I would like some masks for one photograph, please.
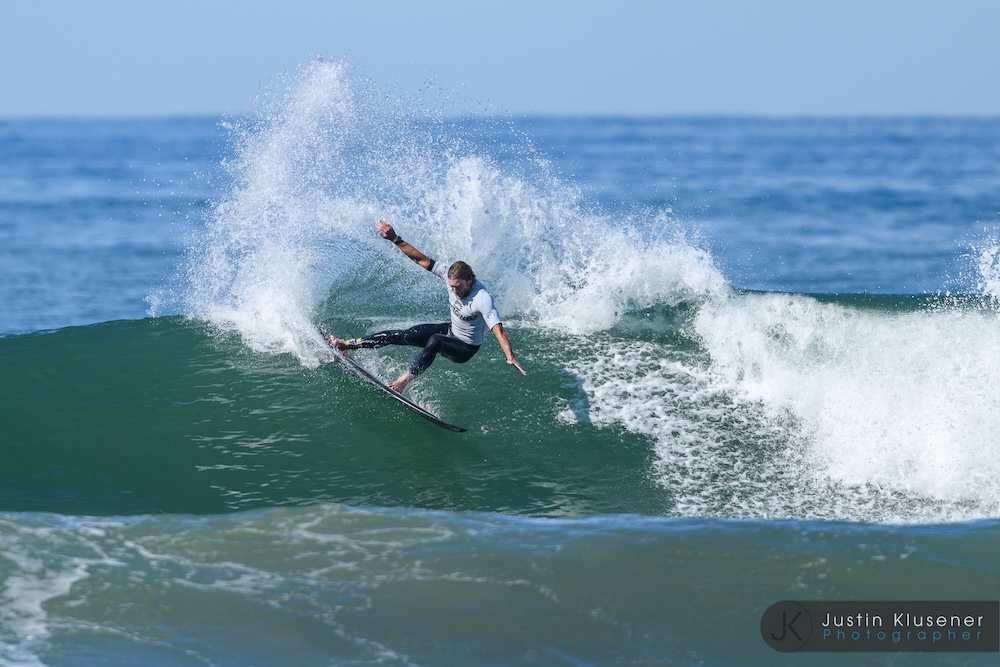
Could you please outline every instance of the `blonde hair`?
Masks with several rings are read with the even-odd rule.
[[[463,261],[456,261],[450,265],[447,275],[449,279],[466,280],[474,280],[476,277],[471,267]]]

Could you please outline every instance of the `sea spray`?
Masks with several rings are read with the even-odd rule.
[[[190,314],[239,333],[250,348],[265,353],[290,353],[308,366],[314,365],[324,351],[317,326],[318,307],[328,293],[358,283],[379,282],[376,257],[386,250],[376,246],[372,223],[380,217],[400,218],[414,200],[409,188],[435,180],[426,157],[434,141],[419,126],[419,119],[404,116],[393,103],[351,77],[345,65],[318,60],[302,68],[280,88],[258,99],[254,114],[228,124],[235,155],[225,163],[234,184],[207,216],[204,231],[191,241],[185,266],[184,308]]]
[[[580,335],[608,329],[630,311],[665,304],[674,305],[728,289],[710,254],[691,243],[685,230],[663,212],[645,210],[629,215],[613,215],[588,208],[577,190],[554,180],[529,183],[503,172],[483,158],[465,158],[448,169],[444,188],[429,197],[435,204],[429,217],[450,233],[438,243],[450,257],[469,257],[480,276],[501,298],[505,309],[538,326]]]
[[[234,181],[231,190],[210,212],[204,230],[191,244],[186,264],[186,311],[224,328],[237,330],[250,348],[267,353],[291,353],[309,366],[323,353],[317,327],[324,321],[412,313],[412,317],[440,319],[440,284],[413,280],[413,273],[373,231],[374,222],[382,217],[395,224],[400,234],[433,257],[447,261],[461,258],[473,265],[499,301],[504,315],[579,334],[609,328],[630,309],[677,302],[726,288],[709,254],[689,243],[683,230],[663,212],[642,211],[630,217],[593,211],[574,186],[564,183],[535,150],[493,148],[516,159],[502,165],[466,125],[462,130],[384,95],[352,75],[343,64],[317,61],[301,69],[284,90],[262,99],[254,116],[231,124],[235,156],[226,163]]]
[[[190,246],[186,266],[188,311],[217,325],[237,330],[252,349],[270,352],[290,352],[304,359],[311,357],[306,351],[317,346],[313,316],[319,297],[315,268],[320,260],[314,228],[326,228],[331,209],[320,175],[335,168],[337,149],[346,140],[342,128],[349,127],[354,110],[350,90],[343,85],[339,66],[316,64],[307,71],[312,85],[295,85],[257,116],[230,125],[236,155],[226,165],[233,179],[232,191],[213,207],[202,234]]]
[[[991,301],[993,306],[1000,304],[1000,237],[995,231],[972,245],[967,256],[968,261],[971,266],[972,279],[967,281],[973,285],[975,291]]]

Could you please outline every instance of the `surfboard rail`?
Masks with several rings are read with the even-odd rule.
[[[402,394],[389,387],[377,377],[344,353],[340,351],[334,351],[330,356],[331,360],[337,362],[339,366],[358,379],[374,387],[383,393],[422,417],[438,426],[453,432],[467,432],[465,428],[449,423],[411,400]]]

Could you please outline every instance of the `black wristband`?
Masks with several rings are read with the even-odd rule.
[[[397,235],[393,241],[394,245],[399,246],[404,242],[402,238],[403,237],[401,237]]]

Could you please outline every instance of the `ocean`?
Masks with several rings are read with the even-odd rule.
[[[1000,590],[1000,118],[539,117],[453,114],[433,94],[409,100],[379,89],[341,63],[316,61],[277,82],[245,116],[210,118],[10,118],[0,124],[0,665],[707,665],[993,665],[997,653],[919,651],[782,653],[764,642],[761,615],[778,601],[996,601]],[[430,257],[467,260],[493,294],[526,377],[510,367],[492,339],[465,365],[440,359],[408,391],[416,401],[469,432],[450,433],[397,406],[328,363],[324,334],[346,337],[448,318],[444,285],[374,233],[380,217]],[[390,347],[354,353],[361,363],[387,380],[407,367],[416,350]]]

